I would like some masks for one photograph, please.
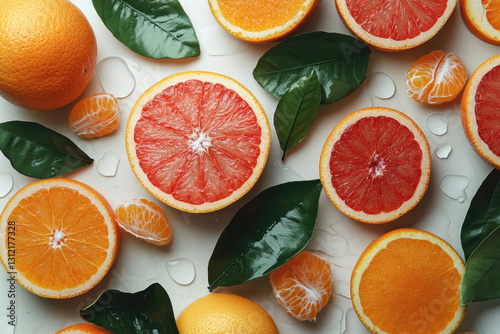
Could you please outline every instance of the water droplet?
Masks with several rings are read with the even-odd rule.
[[[130,258],[128,257],[127,256],[126,261],[130,261]]]
[[[188,285],[194,281],[195,275],[195,268],[193,263],[189,259],[183,258],[178,258],[167,262],[166,268],[171,278],[177,283],[181,285]]]
[[[358,317],[353,308],[349,308],[346,312],[345,317],[345,328],[343,334],[361,334],[370,333],[366,328],[361,322]]]
[[[0,173],[0,198],[2,198],[4,197],[12,190],[13,186],[13,179],[11,175],[9,174],[4,173]]]
[[[26,314],[30,314],[30,310],[28,308],[26,311]]]
[[[108,92],[118,98],[124,98],[131,94],[135,87],[136,83],[135,78],[124,59],[120,57],[113,56],[102,59],[97,65],[96,69],[99,80],[104,91]]]
[[[448,158],[452,150],[452,146],[450,144],[446,143],[442,143],[437,146],[434,152],[437,157],[441,159],[445,159]]]
[[[394,96],[396,88],[394,82],[391,77],[387,74],[383,72],[376,72],[372,74],[368,79],[368,83],[367,87],[368,91],[376,97],[382,99],[388,99]]]
[[[437,114],[434,114],[428,117],[427,120],[427,126],[428,128],[434,135],[441,136],[447,133],[448,127],[448,120],[447,116],[441,113]]]
[[[104,176],[115,176],[118,166],[120,159],[118,155],[116,153],[109,151],[110,152],[105,152],[102,156],[98,161],[96,166],[98,173]]]
[[[347,240],[341,235],[332,229],[332,232],[319,228],[317,228],[314,237],[310,244],[313,249],[319,250],[325,253],[331,257],[341,257],[347,255],[348,244]]]
[[[446,175],[441,181],[440,188],[446,195],[452,199],[456,200],[461,203],[465,201],[467,198],[465,190],[468,186],[470,182],[469,177],[462,175]]]

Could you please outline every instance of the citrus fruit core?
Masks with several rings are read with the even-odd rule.
[[[181,210],[192,212],[207,212],[216,210],[228,205],[245,194],[258,179],[266,163],[270,144],[270,130],[266,114],[253,95],[244,87],[232,79],[218,74],[206,72],[184,72],[164,79],[149,89],[137,102],[132,111],[127,127],[127,149],[132,168],[139,180],[152,194],[165,203]]]

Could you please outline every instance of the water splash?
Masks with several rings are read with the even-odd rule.
[[[371,74],[367,82],[367,87],[368,91],[376,97],[382,99],[388,99],[394,96],[396,89],[393,79],[387,74],[383,72],[376,72]]]
[[[434,135],[441,136],[447,133],[448,129],[448,120],[447,116],[441,113],[437,113],[439,114],[434,114],[428,117],[427,120],[427,126],[428,128]]]
[[[13,186],[13,180],[12,175],[4,173],[0,173],[0,198],[2,198],[6,196],[12,190]]]
[[[452,148],[451,144],[446,143],[442,143],[437,146],[434,152],[437,157],[441,159],[445,159],[448,158],[452,150]]]
[[[134,75],[130,70],[126,62],[123,58],[115,56],[102,59],[96,66],[96,71],[103,90],[119,98],[124,98],[130,95],[135,88],[136,82]]]
[[[192,261],[188,259],[184,258],[179,258],[169,261],[166,265],[167,271],[171,278],[177,283],[181,285],[189,285],[194,281],[196,274],[194,265]]]
[[[103,176],[115,176],[118,166],[120,159],[118,155],[115,153],[110,151],[104,153],[97,163],[96,168],[99,174]]]
[[[441,189],[448,197],[457,201],[460,203],[464,202],[467,198],[465,190],[468,186],[470,182],[469,177],[462,175],[457,175],[451,174],[446,176],[441,180],[440,187]]]

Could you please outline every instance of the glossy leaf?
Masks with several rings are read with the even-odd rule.
[[[93,159],[83,152],[76,144],[66,137],[56,132],[37,123],[20,121],[11,121],[0,123],[0,149],[3,153],[10,161],[14,169],[24,175],[36,178],[43,179],[62,175],[93,163]]]
[[[267,51],[259,60],[253,72],[254,79],[265,89],[278,98],[282,97],[288,89],[292,85],[301,78],[308,75],[311,71],[315,72],[321,85],[322,103],[327,104],[332,103],[346,96],[356,89],[365,79],[371,51],[368,46],[353,37],[338,33],[316,32],[310,32],[291,37]]]
[[[288,91],[283,95],[278,104],[274,116],[274,125],[283,153],[283,160],[286,152],[294,147],[305,138],[316,118],[321,100],[321,88],[317,76],[315,72],[312,72],[308,75],[300,79],[290,87]]]
[[[83,319],[96,325],[104,328],[114,333],[127,334],[149,334],[153,333],[164,334],[179,334],[176,324],[174,314],[169,296],[160,284],[154,283],[144,290],[136,293],[127,293],[116,290],[107,290],[101,294],[95,302],[84,309],[80,310],[80,315]]]
[[[496,228],[500,225],[500,170],[494,169],[485,179],[472,200],[461,230],[461,241],[466,261],[472,253],[487,236]]]
[[[460,291],[460,305],[464,306],[472,302],[482,301],[491,299],[500,298],[500,225],[487,236],[471,254],[467,262],[465,272],[462,281]]]
[[[178,0],[151,0],[145,1],[123,0],[92,0],[95,10],[105,25],[116,38],[133,51],[141,55],[152,58],[176,58],[195,57],[200,54],[199,42],[191,22]]]
[[[317,219],[319,199],[322,188],[320,180],[290,182],[271,187],[263,191],[239,210],[222,233],[218,240],[208,265],[209,290],[211,291],[220,286],[234,286],[268,274],[279,267],[302,250],[311,240]]]

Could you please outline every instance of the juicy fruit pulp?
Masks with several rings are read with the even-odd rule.
[[[462,17],[468,28],[473,33],[479,38],[489,43],[500,45],[500,0],[460,0],[460,4]]]
[[[134,107],[127,126],[127,147],[132,167],[141,182],[152,194],[167,204],[182,210],[193,212],[203,212],[214,211],[230,204],[249,190],[260,175],[267,159],[270,142],[270,130],[266,115],[251,93],[230,78],[207,72],[185,72],[167,78],[155,85],[141,97]]]

